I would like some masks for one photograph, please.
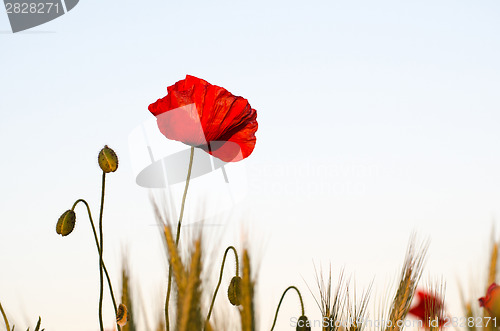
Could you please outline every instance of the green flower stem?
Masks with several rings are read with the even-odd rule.
[[[180,238],[180,234],[182,221],[184,212],[185,202],[190,181],[193,162],[194,154],[194,147],[191,147],[190,154],[190,158],[186,182],[183,196],[181,206],[180,214],[178,223],[177,227],[176,242],[176,246],[177,246]],[[169,319],[169,314],[168,310],[169,306],[169,300],[171,291],[172,281],[172,267],[169,263],[168,282],[167,291],[165,305],[165,316],[166,330],[168,331],[170,330]]]
[[[106,174],[103,170],[102,182],[101,199],[99,219],[99,240],[100,244],[99,257],[100,284],[99,305],[99,317],[100,327],[101,331],[104,331],[102,311],[103,301],[103,243],[103,236],[102,221],[104,204],[105,190],[105,182]]]
[[[98,253],[100,253],[100,247],[94,223],[92,217],[89,205],[88,204],[84,199],[79,199],[74,203],[72,208],[71,210],[75,209],[78,203],[82,202],[86,206],[89,218],[93,232],[96,245],[97,249],[98,249]],[[110,279],[109,274],[105,265],[104,260],[102,264],[104,272],[107,279],[108,285],[110,292],[111,297],[115,312],[116,315],[117,311],[117,307],[111,282]]]
[[[233,246],[229,246],[225,251],[222,262],[220,272],[218,283],[214,292],[209,311],[207,316],[205,325],[207,324],[210,318],[213,308],[216,297],[222,281],[224,267],[227,255],[231,249],[234,253],[236,264],[236,277],[239,277],[239,261],[238,254],[236,250]]]
[[[294,286],[289,286],[284,292],[280,300],[276,311],[275,316],[272,327],[271,326],[271,331],[274,329],[276,323],[279,310],[283,300],[288,290],[293,289],[298,293],[299,298],[301,306],[301,316],[305,315],[305,313],[303,301],[300,291]]]
[[[12,330],[10,328],[10,326],[8,320],[8,319],[2,306],[0,302],[0,310],[2,314],[7,330],[8,331]]]

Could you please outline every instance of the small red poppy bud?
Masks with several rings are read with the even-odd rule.
[[[114,172],[117,170],[118,164],[118,158],[115,152],[110,148],[106,145],[105,146],[100,152],[98,158],[98,163],[100,167],[105,173]]]
[[[492,283],[488,289],[486,295],[479,299],[479,303],[480,307],[484,307],[493,318],[500,319],[500,287],[496,283]]]
[[[297,322],[296,331],[311,331],[311,328],[310,323],[308,319],[305,315],[301,315],[303,316],[300,316]]]
[[[129,318],[127,307],[123,304],[120,304],[117,311],[116,321],[118,325],[122,327],[125,326]]]
[[[231,279],[231,280],[230,284],[228,288],[228,297],[231,304],[235,306],[239,306],[241,301],[241,277],[237,276],[236,276]]]
[[[66,236],[70,234],[73,230],[76,222],[76,215],[74,211],[72,210],[66,210],[59,218],[56,227],[56,233],[62,235],[62,236]]]

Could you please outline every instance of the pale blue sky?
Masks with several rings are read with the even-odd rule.
[[[304,281],[314,288],[313,262],[338,270],[343,266],[356,277],[358,288],[365,288],[374,277],[375,294],[381,294],[398,274],[411,230],[432,241],[424,278],[444,276],[448,283],[448,297],[457,301],[456,280],[482,276],[492,219],[500,214],[500,108],[498,94],[500,87],[500,3],[496,1],[195,1],[179,3],[164,1],[108,1],[82,0],[68,15],[23,33],[11,34],[6,13],[0,10],[0,144],[3,157],[0,196],[0,301],[23,328],[25,316],[34,320],[40,314],[47,330],[97,330],[98,273],[95,246],[81,207],[77,210],[82,218],[72,236],[62,239],[53,231],[58,216],[80,197],[87,198],[97,214],[100,176],[95,157],[105,143],[115,149],[121,160],[119,171],[109,176],[105,226],[105,249],[110,270],[117,277],[121,246],[130,245],[132,272],[143,289],[150,315],[161,309],[161,295],[153,292],[163,284],[165,266],[146,191],[134,184],[128,149],[128,134],[151,116],[146,107],[167,92],[165,88],[189,74],[203,78],[249,100],[258,113],[257,147],[246,163],[250,193],[225,228],[212,228],[207,232],[217,245],[217,262],[227,244],[241,243],[241,231],[247,231],[259,265],[259,307],[262,330],[268,329],[282,290],[292,283],[303,289],[309,316],[320,317]],[[289,299],[277,329],[289,330],[287,316],[297,310],[294,297]]]

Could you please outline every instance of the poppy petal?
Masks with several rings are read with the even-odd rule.
[[[256,110],[252,109],[247,100],[241,97],[233,95],[225,89],[193,76],[188,75],[184,79],[167,88],[168,93],[164,98],[159,99],[148,107],[149,111],[157,117],[157,123],[160,130],[168,139],[180,141],[189,145],[199,147],[226,162],[233,162],[241,160],[249,156],[252,152],[256,143],[255,133],[258,128]]]

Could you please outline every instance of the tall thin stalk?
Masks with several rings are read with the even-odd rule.
[[[95,241],[98,252],[99,255],[100,253],[100,246],[99,241],[93,220],[91,213],[90,208],[87,202],[83,199],[78,199],[73,205],[72,210],[74,210],[77,204],[81,202],[85,205],[87,210],[92,229],[94,236]],[[102,264],[103,268],[107,281],[112,301],[114,308],[115,314],[116,316],[117,311],[117,307],[115,298],[112,286],[107,268],[106,268],[104,260],[103,259]]]
[[[191,147],[190,154],[190,159],[189,163],[187,176],[181,207],[179,219],[177,226],[176,243],[175,241],[177,247],[180,238],[180,234],[182,221],[184,213],[185,202],[190,181],[193,162],[194,154],[194,147]],[[168,307],[169,309],[169,300],[171,291],[172,281],[172,267],[169,263],[168,281],[166,298],[165,305],[165,320],[166,330],[169,331],[170,329]]]
[[[101,331],[104,331],[102,311],[103,301],[103,236],[102,221],[104,204],[105,190],[105,182],[106,174],[103,170],[102,183],[101,196],[101,200],[99,220],[99,243],[100,241],[99,250],[99,260],[100,282],[99,307],[99,319],[100,327]]]

